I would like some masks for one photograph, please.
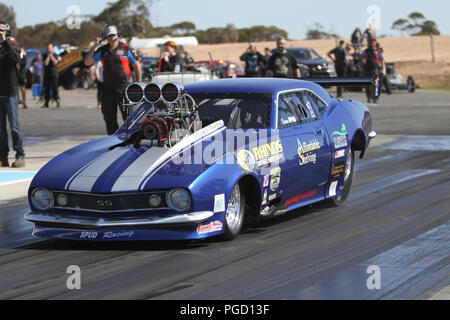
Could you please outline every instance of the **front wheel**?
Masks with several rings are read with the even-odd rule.
[[[347,157],[345,170],[344,175],[344,190],[342,195],[332,198],[328,199],[327,202],[334,206],[340,206],[345,203],[350,193],[353,181],[354,175],[354,169],[355,155],[353,150],[351,149],[349,152]]]
[[[242,229],[244,220],[245,204],[245,199],[243,191],[241,186],[237,183],[234,187],[226,209],[225,224],[225,232],[223,236],[224,240],[231,240],[237,237]]]

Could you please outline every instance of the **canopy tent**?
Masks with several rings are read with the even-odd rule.
[[[177,45],[186,46],[196,46],[199,44],[196,37],[190,36],[192,37],[175,37],[153,38],[145,39],[133,38],[130,42],[130,47],[137,49],[158,48],[158,46],[162,45],[168,41],[174,41]]]

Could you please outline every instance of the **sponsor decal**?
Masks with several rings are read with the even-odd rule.
[[[269,202],[275,200],[277,196],[276,192],[275,194],[272,194],[272,195],[268,197],[268,200]]]
[[[333,140],[335,148],[336,149],[344,148],[348,146],[347,136],[339,136],[338,137],[334,137]]]
[[[281,119],[282,126],[283,125],[288,125],[294,123],[298,122],[296,121],[298,120],[294,117],[289,117],[287,120],[283,119]]]
[[[275,162],[284,161],[284,153],[282,145],[280,140],[276,140],[276,141],[256,147],[252,149],[253,154],[256,161],[256,167],[262,167],[268,165]]]
[[[295,197],[287,200],[285,203],[286,206],[288,206],[292,204],[297,203],[301,201],[309,198],[312,197],[317,194],[317,189],[315,189],[313,190],[303,194],[299,194]]]
[[[345,162],[339,162],[333,165],[331,175],[333,179],[335,179],[339,178],[343,175],[345,166]]]
[[[80,237],[80,239],[96,239],[98,237],[98,233],[96,232],[81,232]]]
[[[255,158],[252,153],[247,150],[241,150],[237,155],[237,161],[240,168],[246,172],[253,172],[255,168],[256,163]]]
[[[214,213],[220,212],[224,212],[225,210],[225,194],[215,195],[214,208]]]
[[[105,232],[103,235],[103,239],[107,239],[122,238],[132,238],[134,235],[134,231],[122,231],[120,232]]]
[[[315,164],[317,160],[317,155],[314,151],[320,150],[321,146],[319,141],[315,139],[309,142],[310,143],[302,142],[304,143],[300,142],[297,138],[298,146],[298,154],[300,158],[300,166],[303,166],[310,163],[314,163]]]
[[[197,228],[197,233],[200,235],[209,233],[216,232],[223,230],[223,223],[219,221],[215,221],[205,225],[199,225]]]
[[[331,183],[329,191],[329,196],[332,197],[336,196],[336,190],[338,182],[336,181],[335,181]]]
[[[333,132],[332,136],[334,137],[335,136],[346,136],[348,134],[347,129],[345,124],[342,124],[341,131],[337,131]]]
[[[280,184],[281,176],[281,168],[279,167],[275,168],[273,168],[270,172],[271,179],[270,182],[270,190],[273,191],[277,190]]]
[[[263,188],[268,187],[270,179],[270,175],[266,175],[265,177],[264,175],[263,187],[265,187]]]
[[[264,191],[263,202],[262,200],[262,205],[265,205],[267,202],[267,198],[268,194],[267,189]]]
[[[335,152],[335,159],[337,159],[345,157],[345,154],[346,150],[344,149],[340,150],[339,150]]]

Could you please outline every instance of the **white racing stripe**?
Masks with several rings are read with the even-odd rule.
[[[161,168],[166,164],[171,161],[172,157],[183,151],[192,147],[200,143],[204,140],[221,132],[226,129],[222,120],[220,120],[187,137],[177,144],[171,149],[162,157],[161,157],[142,175],[142,179],[136,179],[132,186],[128,185],[128,188],[138,188],[142,185],[142,189],[148,182],[158,171]]]
[[[69,182],[66,189],[74,191],[89,192],[91,191],[93,186],[100,175],[109,167],[123,155],[129,151],[128,147],[121,149],[116,149],[107,153],[103,156],[99,157],[87,166],[74,178],[72,182]]]

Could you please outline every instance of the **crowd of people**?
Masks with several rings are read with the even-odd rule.
[[[29,66],[24,48],[19,49],[11,36],[10,26],[0,20],[0,158],[2,167],[9,167],[8,155],[9,151],[7,129],[6,125],[9,121],[12,136],[13,148],[16,153],[16,160],[12,163],[12,167],[20,168],[25,166],[25,153],[23,149],[23,138],[19,122],[18,109],[20,103],[26,110],[26,73],[30,72],[33,85],[42,86],[41,98],[43,102],[42,108],[48,108],[51,98],[60,108],[58,64],[62,59],[56,54],[54,44],[48,44],[44,55],[38,52]],[[101,37],[97,38],[84,59],[84,64],[87,69],[92,70],[92,76],[95,80],[98,91],[98,107],[102,113],[108,135],[115,133],[119,127],[117,116],[119,110],[124,121],[128,115],[121,106],[123,92],[132,80],[141,82],[143,75],[143,54],[139,51],[134,51],[126,44],[120,42],[120,33],[116,26],[107,25]],[[358,27],[351,36],[351,44],[346,44],[343,40],[339,42],[339,46],[329,52],[328,56],[335,65],[337,77],[371,77],[385,70],[383,51],[377,42],[374,30],[370,28],[363,33]],[[281,38],[276,41],[276,49],[264,48],[264,55],[258,51],[255,44],[250,44],[247,50],[239,57],[244,64],[245,77],[301,78],[301,73],[299,64],[294,56],[286,50],[288,40]],[[179,46],[174,41],[167,41],[163,47],[158,66],[158,72],[173,72],[196,71],[194,58],[187,52],[179,50]],[[338,88],[338,97],[342,97],[342,88]],[[367,44],[367,49],[362,51],[364,40]],[[370,93],[367,89],[367,98],[370,103]],[[106,45],[100,45],[104,40],[108,41]]]

